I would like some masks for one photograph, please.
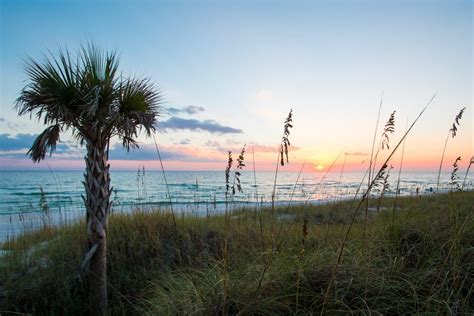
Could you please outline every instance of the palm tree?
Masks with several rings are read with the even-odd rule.
[[[47,152],[51,155],[59,141],[61,133],[69,131],[81,144],[85,144],[87,153],[85,157],[86,167],[84,185],[86,193],[83,197],[86,213],[88,248],[83,265],[89,268],[89,294],[91,313],[96,314],[105,314],[107,307],[106,243],[108,219],[108,215],[111,207],[110,198],[111,193],[108,157],[109,142],[112,137],[118,137],[126,150],[138,146],[135,140],[142,128],[149,137],[155,130],[161,96],[148,79],[127,78],[117,73],[118,59],[115,52],[103,52],[90,43],[81,49],[74,59],[68,51],[59,50],[57,57],[49,53],[40,63],[30,59],[26,63],[26,72],[29,83],[23,88],[15,106],[19,115],[31,114],[48,126],[35,140],[28,154],[35,163],[45,158]]]

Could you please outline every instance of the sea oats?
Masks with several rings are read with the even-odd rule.
[[[448,130],[448,134],[445,141],[441,157],[440,165],[439,167],[437,181],[437,193],[439,190],[441,172],[445,154],[448,141],[450,135],[452,139],[453,138],[457,135],[458,129],[460,125],[460,121],[466,108],[467,107],[463,107],[455,117],[454,122],[453,120],[452,127]]]

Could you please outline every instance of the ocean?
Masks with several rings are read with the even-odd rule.
[[[175,213],[191,213],[197,216],[217,214],[232,207],[252,207],[258,204],[267,205],[271,202],[275,172],[255,172],[243,171],[240,179],[243,192],[237,192],[233,197],[230,191],[226,198],[225,175],[223,171],[174,171],[166,172],[167,186],[162,171],[111,171],[113,212],[129,212],[138,208],[147,210],[160,209],[169,209],[171,203]],[[85,216],[82,198],[84,192],[82,171],[0,171],[0,242],[23,231],[41,227],[47,220],[54,224],[61,224],[76,220]],[[317,203],[331,202],[342,199],[353,198],[364,176],[364,172],[346,172],[342,174],[336,171],[323,178],[324,172],[301,174],[297,183],[298,173],[278,172],[275,200],[277,204],[312,202]],[[417,190],[419,194],[432,194],[436,186],[437,172],[402,172],[400,180],[400,195],[416,194]],[[385,195],[391,195],[395,193],[398,171],[392,169],[389,179],[389,187]],[[443,191],[451,189],[450,172],[442,174],[441,186]],[[472,189],[474,180],[471,174],[466,183],[466,188]],[[234,183],[233,173],[231,173],[230,184]],[[361,190],[367,187],[365,180]],[[460,174],[461,182],[464,176]],[[377,195],[377,189],[372,194]]]

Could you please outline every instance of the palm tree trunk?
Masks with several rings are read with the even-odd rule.
[[[111,206],[110,201],[111,190],[110,186],[109,165],[105,154],[106,142],[102,143],[99,141],[95,143],[90,142],[87,144],[86,171],[84,184],[86,191],[85,205],[87,212],[87,228],[89,249],[97,248],[90,259],[89,276],[89,290],[90,310],[92,315],[105,315],[107,310],[107,270],[106,251],[107,217]]]

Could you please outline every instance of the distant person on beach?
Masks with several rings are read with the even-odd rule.
[[[416,190],[416,194],[418,197],[419,193],[419,187],[417,187]]]

